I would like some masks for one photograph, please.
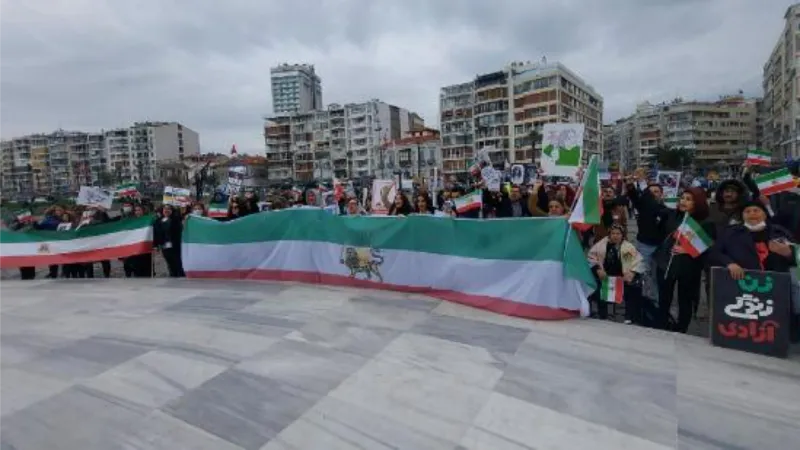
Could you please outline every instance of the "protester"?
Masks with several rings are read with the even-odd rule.
[[[522,195],[521,187],[516,185],[511,187],[509,194],[506,196],[502,194],[497,213],[497,217],[504,218],[514,218],[531,217],[531,212],[528,205],[529,202],[527,196]]]
[[[758,201],[745,202],[741,210],[742,223],[733,225],[722,232],[711,252],[711,265],[726,267],[733,279],[738,280],[744,278],[744,270],[757,270],[787,273],[791,267],[795,265],[794,252],[791,243],[791,234],[783,228],[770,222],[768,212],[762,203]]]
[[[126,277],[147,278],[153,276],[153,256],[151,252],[146,252],[140,254],[128,257],[123,260],[123,266]],[[147,209],[142,205],[136,205],[133,209],[133,217],[140,218],[147,215]]]
[[[662,244],[666,236],[663,223],[669,210],[663,203],[663,191],[661,186],[656,183],[647,184],[645,179],[640,177],[635,180],[631,178],[627,178],[627,195],[637,212],[637,231],[635,246],[645,261],[645,268],[643,289],[644,295],[658,303],[658,295],[657,282],[654,278],[656,273],[656,263],[653,256],[658,247]],[[641,188],[642,184],[646,184],[645,188]]]
[[[624,281],[625,322],[641,324],[641,273],[645,270],[642,257],[633,245],[625,240],[625,229],[619,225],[614,224],[609,227],[608,235],[595,244],[588,253],[588,258],[599,287],[609,277],[622,277]],[[601,300],[599,289],[589,297],[596,304],[597,312],[600,319],[606,319],[608,315],[608,303]]]
[[[61,223],[65,210],[63,206],[59,205],[55,205],[47,209],[41,221],[33,224],[34,229],[42,230],[57,231],[58,227]],[[53,279],[58,278],[59,270],[59,265],[50,265],[47,277]]]
[[[713,239],[716,234],[714,224],[708,221],[709,209],[705,192],[702,188],[692,187],[685,190],[680,199],[676,210],[667,210],[663,217],[663,225],[667,236],[656,251],[659,317],[661,326],[666,329],[672,329],[672,319],[670,311],[676,284],[678,300],[678,318],[673,330],[684,333],[688,330],[695,307],[699,302],[703,268],[706,261],[706,253],[695,258],[677,243],[677,230],[682,223],[685,215],[689,215],[693,220],[700,224],[707,234]]]
[[[416,197],[416,201],[415,210],[417,214],[433,215],[436,209],[430,204],[430,200],[429,196],[422,194],[418,194]]]
[[[162,208],[162,218],[158,220],[154,223],[154,236],[153,243],[154,247],[160,250],[166,262],[170,277],[181,277],[185,276],[182,266],[181,257],[181,248],[182,222],[180,215],[176,209],[171,205],[164,205]]]
[[[394,201],[390,207],[388,211],[388,216],[406,216],[411,214],[412,210],[407,198],[402,192],[398,192],[395,196]]]

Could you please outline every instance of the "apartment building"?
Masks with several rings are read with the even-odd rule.
[[[2,150],[3,155],[2,180],[3,191],[7,193],[26,194],[55,192],[60,193],[67,192],[97,176],[104,162],[104,155],[91,151],[100,135],[90,133],[59,130],[48,134],[36,134],[3,141]]]
[[[725,169],[741,164],[746,156],[747,149],[760,146],[759,123],[759,99],[746,99],[741,95],[731,95],[711,102],[675,100],[655,105],[645,102],[637,106],[635,113],[606,127],[605,141],[609,146],[606,153],[608,161],[616,161],[624,168],[649,167],[653,165],[657,149],[669,147],[676,148],[681,147],[693,150],[695,154],[694,160],[686,162],[687,168],[692,167],[699,169]]]
[[[382,146],[376,176],[380,178],[387,178],[398,172],[402,174],[405,179],[414,179],[420,182],[430,183],[431,180],[438,176],[438,172],[442,170],[441,164],[442,156],[441,138],[439,130],[424,127],[409,131],[406,135],[398,139],[394,139]]]
[[[541,131],[545,123],[585,123],[584,147],[586,154],[601,154],[602,148],[603,99],[591,86],[561,63],[549,63],[544,59],[539,63],[513,62],[501,70],[477,76],[470,82],[443,87],[440,93],[440,120],[442,131],[442,147],[443,169],[444,173],[465,175],[476,150],[487,148],[493,164],[500,166],[506,163],[529,163],[534,161],[533,130]]]
[[[800,158],[800,76],[795,72],[800,65],[800,4],[795,4],[787,8],[784,16],[785,25],[768,59],[764,65],[762,83],[764,95],[763,102],[763,143],[765,148],[771,150],[775,158],[782,160],[787,157]]]
[[[741,165],[746,157],[747,150],[756,146],[757,126],[757,101],[737,95],[724,97],[714,102],[685,102],[668,105],[664,111],[666,128],[663,143],[669,147],[682,147],[695,150],[692,166],[699,168],[716,168],[724,170]]]
[[[322,95],[321,78],[316,74],[314,66],[309,64],[282,64],[271,69],[271,86],[274,114],[285,114],[304,113],[316,110],[322,110]]]
[[[134,181],[155,179],[157,172],[157,161],[178,160],[191,156],[200,155],[199,137],[198,133],[176,122],[136,122],[131,127],[109,130],[104,132],[105,144],[105,152],[108,156],[106,170],[113,174],[119,179],[125,179]]]
[[[613,124],[603,125],[603,161],[616,164],[618,170],[623,171],[629,170],[636,167],[635,162],[632,162],[633,154],[634,127],[632,121],[625,119],[618,120]]]
[[[331,178],[351,178],[375,175],[380,159],[380,150],[385,142],[400,138],[422,122],[419,116],[402,108],[374,99],[367,102],[341,105],[333,103],[323,110],[277,115],[265,118],[264,131],[269,180],[292,179],[302,181]]]
[[[77,190],[82,185],[89,185],[100,181],[102,173],[110,173],[120,180],[148,180],[154,178],[157,161],[181,158],[192,155],[199,155],[199,138],[197,133],[175,122],[141,122],[130,127],[94,133],[60,130],[46,134],[35,134],[2,141],[2,192],[17,195],[37,193],[65,193]]]
[[[475,102],[474,86],[473,82],[468,82],[441,88],[440,95],[440,127],[442,162],[442,169],[444,173],[462,173],[467,170],[474,155],[473,106]]]

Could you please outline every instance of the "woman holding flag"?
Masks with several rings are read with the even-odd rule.
[[[706,194],[702,188],[692,187],[684,191],[679,201],[677,210],[668,210],[664,224],[667,237],[658,248],[655,255],[657,267],[657,277],[659,301],[658,321],[663,329],[672,329],[670,311],[676,285],[678,297],[678,318],[673,330],[686,334],[692,318],[695,304],[699,304],[702,273],[707,251],[712,245],[715,228],[712,222],[708,221],[709,211]]]

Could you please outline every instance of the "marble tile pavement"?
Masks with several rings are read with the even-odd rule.
[[[780,360],[710,347],[706,340],[600,321],[537,322],[507,317],[419,296],[375,291],[254,282],[249,281],[115,280],[5,281],[0,286],[0,407],[0,449],[220,449],[224,450],[371,449],[780,449],[796,448],[800,440],[800,358]]]

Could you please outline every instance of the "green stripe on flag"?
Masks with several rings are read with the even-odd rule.
[[[761,156],[771,158],[771,152],[760,149],[751,149],[749,150],[748,151],[748,155]]]
[[[380,249],[419,252],[422,258],[425,253],[458,256],[488,260],[540,261],[569,262],[564,264],[565,275],[592,286],[596,284],[587,264],[580,243],[573,233],[567,233],[568,223],[564,218],[537,218],[506,220],[473,220],[465,219],[443,220],[431,216],[389,217],[347,217],[333,216],[321,210],[283,210],[265,214],[250,215],[231,222],[220,222],[189,217],[184,230],[183,242],[189,244],[224,245],[279,241],[311,241]]]
[[[687,216],[686,220],[686,224],[691,230],[697,238],[701,240],[706,246],[707,248],[714,244],[711,238],[705,231],[700,224],[691,217]]]
[[[756,184],[766,184],[771,183],[781,178],[787,178],[791,179],[792,176],[788,168],[784,168],[756,177],[754,180]]]
[[[595,223],[599,224],[601,220],[600,211],[600,186],[598,168],[598,160],[596,156],[593,156],[590,162],[589,171],[587,175],[589,177],[584,188],[585,192],[584,197],[584,206],[586,214],[586,223]]]
[[[138,218],[125,219],[118,221],[101,224],[91,225],[82,227],[76,230],[64,231],[50,231],[38,230],[20,231],[0,230],[0,242],[12,244],[38,242],[61,241],[87,237],[99,236],[105,234],[138,229],[148,226],[152,226],[154,219],[153,215]]]

